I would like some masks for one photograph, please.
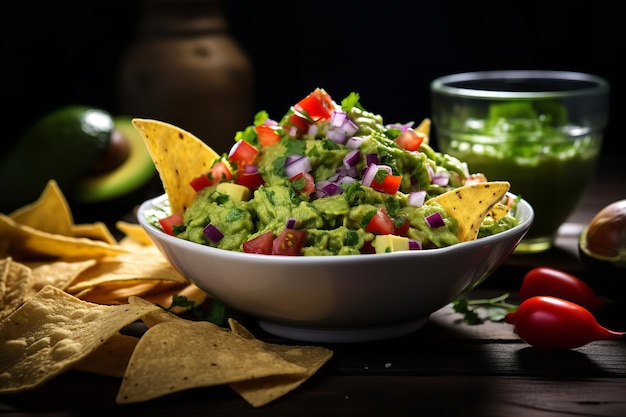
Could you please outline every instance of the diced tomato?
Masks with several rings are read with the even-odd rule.
[[[399,236],[406,236],[410,226],[410,223],[406,215],[401,215],[393,219],[394,229],[394,230],[393,234]]]
[[[226,181],[232,179],[233,175],[229,166],[225,160],[219,160],[213,164],[208,173],[203,174],[197,177],[190,181],[190,184],[195,191],[199,191],[209,186],[217,183],[222,181]]]
[[[174,235],[173,230],[173,226],[179,226],[183,225],[183,218],[182,214],[178,213],[174,213],[164,218],[159,219],[160,224],[163,229],[163,231],[169,235]]]
[[[306,239],[306,232],[301,230],[289,229],[284,229],[279,236],[274,239],[272,254],[275,255],[287,255],[291,256],[300,255],[300,251],[304,244]]]
[[[304,117],[297,113],[295,113],[289,117],[287,121],[283,126],[283,128],[290,136],[295,137],[300,137],[304,134],[308,132],[311,122]]]
[[[246,172],[243,170],[239,170],[236,176],[236,183],[240,185],[246,186],[252,190],[256,190],[260,186],[264,184],[264,180],[260,173],[256,172]]]
[[[270,255],[272,254],[273,246],[273,234],[272,230],[267,232],[247,241],[243,243],[242,248],[245,253],[250,253]]]
[[[395,143],[402,148],[410,151],[414,151],[418,150],[422,143],[425,137],[425,134],[421,132],[417,132],[412,129],[408,129],[403,132],[395,139]]]
[[[297,103],[294,107],[297,111],[306,113],[314,121],[326,120],[330,119],[334,105],[330,96],[323,90],[317,87],[315,90]]]
[[[260,125],[255,127],[256,132],[261,146],[268,146],[276,143],[280,141],[280,135],[275,131],[275,127],[268,125]]]
[[[473,174],[467,177],[464,182],[464,185],[467,185],[477,183],[487,182],[487,179],[485,175],[481,173],[476,173],[478,174]]]
[[[253,163],[258,153],[258,149],[254,146],[248,142],[243,140],[238,140],[233,146],[230,151],[228,157],[229,161],[236,162],[239,168],[243,167],[246,165]]]
[[[401,184],[402,176],[398,175],[386,175],[381,183],[374,179],[372,180],[371,187],[376,190],[388,194],[395,194],[398,190]]]
[[[384,207],[380,207],[368,223],[365,229],[366,232],[369,232],[382,235],[394,233],[394,226],[393,221]]]
[[[209,178],[207,174],[203,174],[195,178],[190,181],[190,185],[195,191],[199,191],[209,186],[213,183]]]
[[[301,171],[296,174],[289,179],[291,183],[292,187],[297,193],[309,195],[315,191],[315,182],[313,177],[310,173]]]

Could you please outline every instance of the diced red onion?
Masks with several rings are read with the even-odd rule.
[[[428,164],[426,165],[427,171],[432,182],[433,175],[434,177],[434,172],[432,167]]]
[[[409,239],[408,243],[409,245],[409,250],[421,250],[422,248],[422,242],[413,239]]]
[[[424,204],[426,195],[426,191],[421,190],[419,191],[414,191],[409,193],[408,196],[408,205],[417,207],[421,207]]]
[[[346,168],[348,168],[355,165],[360,159],[360,151],[357,149],[353,149],[347,153],[343,160],[343,163]]]
[[[323,187],[321,191],[323,191],[325,194],[330,196],[338,194],[342,192],[342,188],[338,185],[334,183],[331,182]]]
[[[297,220],[295,218],[291,217],[287,219],[285,226],[285,228],[290,229],[294,229],[296,225]]]
[[[346,112],[340,111],[333,111],[331,115],[330,123],[330,127],[340,127],[345,123],[348,118]]]
[[[353,176],[343,176],[338,180],[338,184],[348,184],[357,181]]]
[[[436,228],[441,227],[445,225],[445,223],[440,213],[438,212],[434,212],[434,213],[426,217],[425,219],[430,228]]]
[[[390,174],[392,174],[392,168],[386,165],[379,165],[371,163],[367,168],[361,180],[362,184],[366,186],[370,186],[376,175],[378,171],[382,169],[387,171]]]
[[[414,122],[413,121],[402,124],[397,123],[391,124],[384,126],[388,129],[397,129],[403,132],[410,128],[414,125]]]
[[[291,162],[285,166],[285,171],[286,175],[290,178],[300,172],[310,172],[312,169],[310,158],[307,156],[301,156],[301,157]]]
[[[371,185],[372,182],[375,177],[376,173],[378,172],[378,168],[377,164],[372,163],[370,164],[369,164],[364,173],[361,182],[362,184],[367,186]]]
[[[344,144],[346,140],[346,137],[345,133],[339,130],[333,130],[329,129],[326,134],[327,138],[338,144]]]
[[[289,129],[285,131],[286,134],[291,137],[296,137],[298,130],[296,126],[291,126],[293,127],[289,127]]]
[[[347,139],[345,144],[348,148],[352,149],[356,149],[360,147],[364,139],[361,137],[356,136],[352,136]]]
[[[263,125],[272,126],[277,126],[278,124],[279,123],[275,120],[270,118],[267,118],[263,123]]]
[[[303,155],[297,154],[293,154],[288,156],[287,156],[285,160],[285,166],[287,166],[294,162],[303,157]]]
[[[318,126],[314,123],[309,126],[309,128],[307,134],[311,136],[315,136],[316,135],[318,131]]]
[[[371,153],[373,154],[367,154],[366,157],[366,165],[368,166],[373,163],[373,164],[377,164],[379,163],[379,159],[377,154]]]
[[[329,124],[327,133],[327,137],[337,143],[341,144],[345,144],[348,137],[352,136],[353,134],[357,132],[358,128],[355,123],[350,120],[346,112],[340,111],[333,111]]]
[[[214,243],[218,243],[224,236],[213,224],[209,224],[204,228],[203,232],[206,237],[212,242]]]
[[[244,168],[245,173],[254,174],[258,173],[258,166],[255,164],[246,164]]]
[[[436,174],[431,177],[431,182],[436,185],[443,186],[447,186],[449,182],[449,178],[448,174],[440,173],[442,174]]]

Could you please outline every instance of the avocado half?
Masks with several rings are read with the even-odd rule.
[[[142,136],[133,126],[130,117],[124,116],[114,116],[114,128],[120,131],[125,137],[130,147],[130,151],[126,160],[112,171],[86,178],[80,182],[74,196],[77,202],[84,203],[94,203],[112,200],[130,193],[138,189],[149,182],[156,173],[156,168]]]
[[[578,244],[578,250],[580,258],[589,276],[589,283],[601,292],[613,296],[624,292],[620,290],[626,281],[626,200],[621,200],[608,205],[596,214],[589,224],[585,226],[579,237]],[[622,297],[626,299],[626,294]]]
[[[77,184],[77,179],[83,178],[89,174],[102,153],[107,148],[114,125],[113,117],[104,110],[82,105],[69,105],[54,110],[27,128],[13,147],[0,160],[0,189],[2,193],[0,200],[0,212],[8,213],[34,201],[38,198],[50,179],[55,179],[62,191],[68,196],[74,194]]]

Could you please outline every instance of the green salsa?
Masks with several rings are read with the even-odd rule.
[[[490,180],[508,180],[511,185],[511,192],[520,196],[531,204],[535,212],[534,223],[524,239],[551,239],[581,199],[594,174],[601,135],[575,126],[567,126],[567,115],[562,107],[554,103],[542,109],[533,108],[528,101],[491,105],[488,120],[468,119],[463,126],[454,126],[450,129],[443,126],[437,126],[438,143],[441,150],[465,161],[473,172],[481,172]]]

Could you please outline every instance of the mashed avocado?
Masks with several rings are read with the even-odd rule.
[[[420,207],[407,207],[407,197],[402,195],[387,195],[354,182],[344,193],[324,198],[306,201],[298,197],[289,185],[262,186],[254,192],[254,198],[244,202],[233,202],[228,195],[217,192],[214,186],[202,190],[193,204],[184,214],[185,230],[177,236],[195,242],[228,250],[241,251],[241,246],[245,241],[271,230],[276,236],[284,229],[288,219],[295,219],[295,228],[308,231],[303,255],[338,255],[359,254],[366,243],[374,240],[375,234],[365,231],[364,219],[369,219],[379,208],[384,207],[393,215],[405,214],[410,223],[407,236],[433,247],[442,247],[458,243],[456,221],[448,216],[438,204],[427,204]],[[214,244],[205,237],[204,229],[209,223],[213,224],[224,234],[224,238]],[[425,218],[436,211],[443,216],[445,225],[437,228],[427,226]]]
[[[381,117],[363,109],[354,93],[339,104],[327,101],[328,113],[324,116],[324,108],[292,107],[279,123],[272,121],[262,111],[258,114],[254,125],[237,134],[236,140],[244,140],[255,146],[258,152],[254,160],[246,162],[257,169],[263,180],[245,202],[219,190],[216,183],[199,191],[196,200],[184,213],[184,226],[178,229],[177,237],[231,251],[243,251],[243,243],[271,231],[275,238],[287,227],[306,232],[306,239],[299,253],[305,255],[347,255],[371,253],[374,239],[380,234],[394,234],[418,243],[423,249],[449,246],[460,242],[457,222],[437,203],[428,202],[429,198],[462,186],[469,176],[467,165],[452,156],[436,152],[428,145],[427,136],[417,150],[409,151],[401,146],[396,139],[410,126],[384,125]],[[483,236],[505,230],[516,224],[515,217],[508,215],[497,221],[485,222],[480,230]],[[259,125],[268,126],[271,121],[278,139],[271,143],[260,144]],[[213,224],[225,237],[215,242],[205,236],[205,227]],[[435,213],[441,216],[441,224],[434,226],[426,220]],[[300,165],[298,181],[290,164],[297,160]],[[234,170],[243,169],[241,161],[229,161]],[[329,101],[331,97],[319,88],[314,92]],[[377,224],[379,218],[388,218],[391,224]],[[304,173],[310,176],[311,186],[305,180]],[[237,183],[236,172],[232,179],[222,179]],[[417,194],[421,194],[421,201],[414,200]],[[384,225],[391,230],[380,231]],[[307,130],[301,129],[305,121]]]

